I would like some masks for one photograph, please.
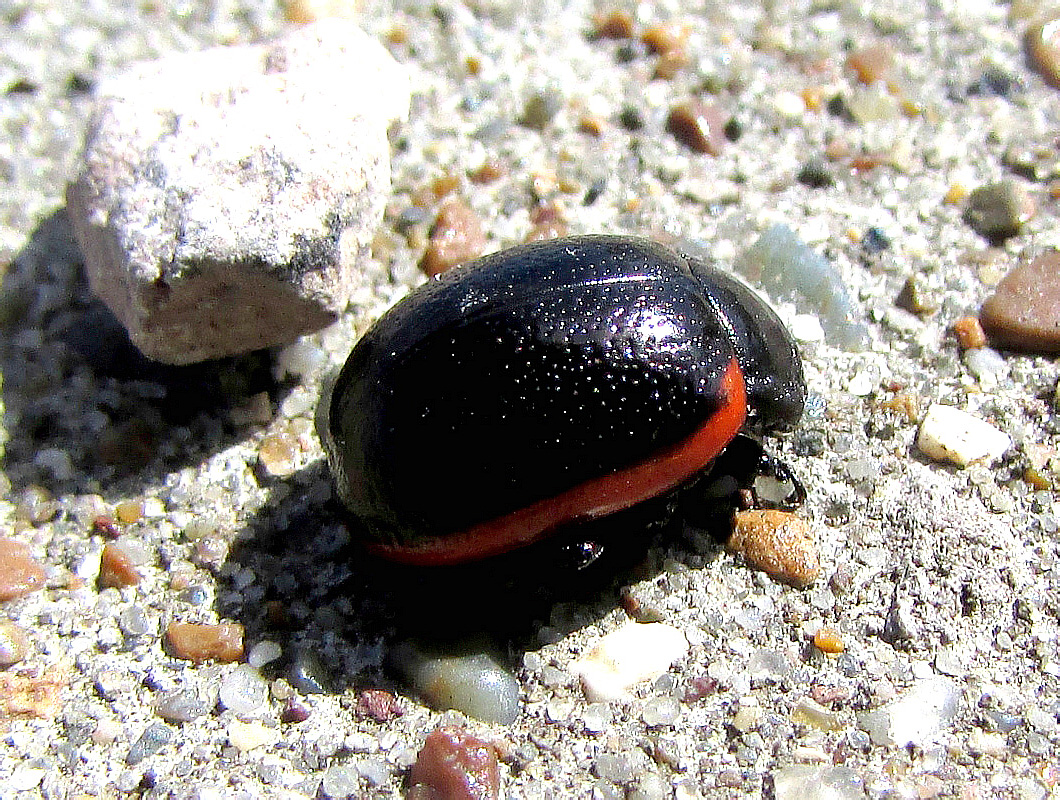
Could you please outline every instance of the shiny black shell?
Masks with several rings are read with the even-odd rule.
[[[324,442],[340,497],[370,545],[382,555],[409,563],[441,564],[480,559],[548,536],[552,528],[632,505],[695,477],[740,429],[758,433],[792,428],[802,414],[805,392],[800,358],[788,332],[772,310],[744,285],[700,261],[643,238],[598,235],[574,237],[514,247],[449,271],[417,288],[388,312],[357,343],[329,394]],[[668,470],[678,477],[660,489],[658,476]],[[593,504],[593,493],[607,493],[610,499]]]

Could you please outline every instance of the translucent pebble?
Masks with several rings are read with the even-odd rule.
[[[180,690],[166,695],[156,704],[156,712],[158,716],[167,721],[180,723],[189,722],[207,713],[210,709],[210,703],[192,690]]]
[[[219,693],[219,700],[225,707],[239,716],[252,715],[264,707],[268,699],[268,685],[253,666],[246,664],[239,664],[221,682]]]
[[[862,779],[852,770],[845,767],[837,767],[799,764],[785,767],[778,770],[773,774],[774,794],[776,800],[852,800],[864,798],[865,794]]]
[[[282,380],[288,377],[299,379],[311,374],[323,366],[327,360],[327,356],[325,352],[313,344],[307,341],[298,341],[280,351],[276,357],[276,362],[273,370],[277,380]]]
[[[356,764],[356,768],[360,776],[364,778],[370,786],[379,786],[387,782],[392,774],[392,770],[384,758],[376,757],[360,759]]]
[[[139,605],[132,605],[119,614],[119,625],[124,634],[131,637],[142,636],[152,631],[153,627],[150,620]]]
[[[970,372],[981,382],[995,384],[1008,372],[1008,366],[1003,356],[994,349],[987,347],[971,348],[963,352],[963,359]]]
[[[126,757],[126,763],[130,766],[134,766],[148,756],[156,752],[172,740],[173,729],[163,723],[155,723],[148,726],[143,733],[131,747]]]
[[[396,647],[391,656],[392,661],[431,706],[438,709],[455,709],[482,721],[511,724],[519,714],[519,685],[513,676],[502,667],[487,653],[473,651],[453,654],[431,652],[411,642]]]
[[[842,349],[854,352],[863,351],[869,344],[869,335],[842,279],[829,262],[806,244],[787,226],[777,225],[764,232],[737,262],[736,267],[753,285],[760,286],[776,297],[793,297],[802,312],[816,314],[829,342]]]
[[[252,647],[247,657],[247,661],[249,665],[257,669],[280,658],[282,654],[282,649],[280,645],[274,642],[267,640],[263,640]]]
[[[345,800],[349,797],[360,797],[360,774],[353,764],[345,763],[334,765],[324,772],[324,776],[320,784],[320,794],[331,800]]]
[[[672,697],[661,696],[650,699],[646,702],[641,714],[642,719],[647,726],[672,725],[680,718],[680,704]]]
[[[787,659],[780,653],[769,649],[763,648],[756,651],[751,657],[748,664],[747,671],[753,680],[766,680],[777,681],[787,676],[791,670],[791,666]]]
[[[628,757],[622,754],[606,753],[600,753],[596,760],[594,770],[598,777],[620,784],[628,783],[633,779],[632,769]]]
[[[654,773],[645,773],[638,778],[633,788],[626,796],[627,800],[662,800],[671,796],[669,783],[660,776]]]
[[[874,744],[905,746],[911,744],[922,746],[935,740],[936,736],[952,722],[956,714],[961,691],[954,681],[944,678],[936,677],[919,680],[909,689],[896,699],[881,707],[858,715],[858,726],[869,734]]]
[[[606,730],[610,725],[612,721],[612,713],[610,707],[607,703],[593,703],[588,705],[582,716],[583,723],[587,731],[591,733],[600,733]]]

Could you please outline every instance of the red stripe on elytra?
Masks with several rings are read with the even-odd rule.
[[[739,363],[733,357],[722,378],[719,393],[722,405],[702,426],[686,439],[641,462],[613,473],[586,481],[560,494],[537,502],[509,514],[480,523],[460,532],[411,545],[367,543],[367,550],[387,559],[414,565],[448,565],[484,559],[533,543],[555,528],[572,522],[602,517],[664,493],[699,471],[717,456],[741,429],[746,418],[746,398],[743,376]]]

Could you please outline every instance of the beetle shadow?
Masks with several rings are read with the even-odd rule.
[[[648,502],[593,525],[574,528],[563,537],[478,563],[453,567],[416,567],[388,562],[370,554],[357,544],[357,530],[331,493],[330,475],[322,459],[275,485],[283,487],[236,538],[222,574],[253,573],[261,588],[254,601],[244,592],[219,592],[218,615],[244,623],[248,649],[263,638],[281,644],[286,659],[269,666],[270,677],[292,671],[300,653],[313,653],[329,691],[372,686],[407,689],[388,659],[399,643],[410,641],[437,654],[457,654],[479,649],[501,657],[508,667],[517,670],[525,653],[601,619],[620,606],[638,618],[623,590],[629,583],[652,578],[662,571],[664,556],[683,560],[695,551],[701,564],[704,550],[682,538],[680,522],[658,523],[671,499]],[[587,565],[577,557],[581,542],[589,537],[603,546]]]
[[[242,356],[177,367],[148,359],[132,344],[121,324],[89,289],[82,258],[65,207],[44,218],[5,268],[0,296],[0,369],[3,379],[5,430],[10,434],[0,458],[14,493],[37,484],[57,495],[97,491],[111,499],[136,494],[145,487],[159,485],[170,472],[198,463],[245,436],[247,431],[233,423],[227,409],[244,405],[263,392],[276,404],[291,387],[273,379],[271,352],[263,350]]]

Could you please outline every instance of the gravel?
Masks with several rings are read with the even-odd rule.
[[[1054,195],[1057,92],[1026,66],[1022,38],[1037,3],[777,0],[769,4],[643,3],[632,20],[635,37],[654,21],[686,21],[685,60],[670,79],[654,78],[657,57],[636,39],[595,38],[591,2],[371,2],[359,20],[412,73],[414,94],[409,122],[392,131],[392,194],[348,310],[335,325],[287,349],[187,367],[161,367],[140,357],[90,292],[63,207],[66,182],[75,176],[93,86],[135,60],[259,40],[284,24],[276,3],[235,1],[223,4],[24,4],[0,14],[0,177],[0,236],[3,409],[0,526],[45,569],[41,587],[1,607],[27,638],[23,660],[0,672],[0,783],[28,798],[72,796],[398,796],[428,730],[449,723],[501,744],[503,793],[512,797],[667,797],[974,796],[1048,797],[1060,781],[1060,569],[1055,360],[1001,350],[1005,370],[991,360],[966,365],[950,327],[977,310],[1012,266],[1060,244]],[[489,250],[523,241],[540,205],[556,205],[570,232],[637,233],[685,243],[731,268],[762,234],[783,224],[839,277],[866,347],[849,353],[801,322],[810,405],[798,432],[767,445],[790,464],[810,493],[800,513],[817,526],[822,578],[799,591],[752,571],[694,529],[671,530],[619,583],[563,598],[497,641],[520,685],[521,715],[508,727],[427,709],[385,668],[391,645],[408,637],[400,574],[370,574],[352,554],[349,531],[339,522],[312,422],[320,385],[369,323],[423,277],[418,266],[445,187],[481,219]],[[635,685],[632,698],[591,705],[568,668],[604,636],[627,623],[631,601],[685,636],[690,648],[670,669],[672,692]],[[1014,443],[996,462],[959,467],[927,460],[913,444],[924,411],[938,401],[986,421]],[[238,623],[260,676],[172,658],[160,641],[171,622]],[[670,109],[696,96],[730,117],[718,156],[693,152],[665,130]],[[974,189],[1005,183],[1016,220],[993,245],[964,216]],[[138,585],[102,589],[95,583],[102,547],[116,532],[145,552]],[[884,42],[895,56],[888,85],[862,86],[845,65],[848,51]],[[399,690],[404,713],[379,720],[356,711],[359,690]],[[772,297],[784,320],[826,315],[803,297]],[[846,645],[838,655],[816,649],[812,635],[828,625]],[[806,164],[823,164],[832,182],[798,180]],[[917,298],[898,316],[894,303],[912,278]],[[490,159],[500,168],[489,183],[469,180]],[[477,609],[453,610],[465,634]],[[235,708],[210,702],[224,686]]]

